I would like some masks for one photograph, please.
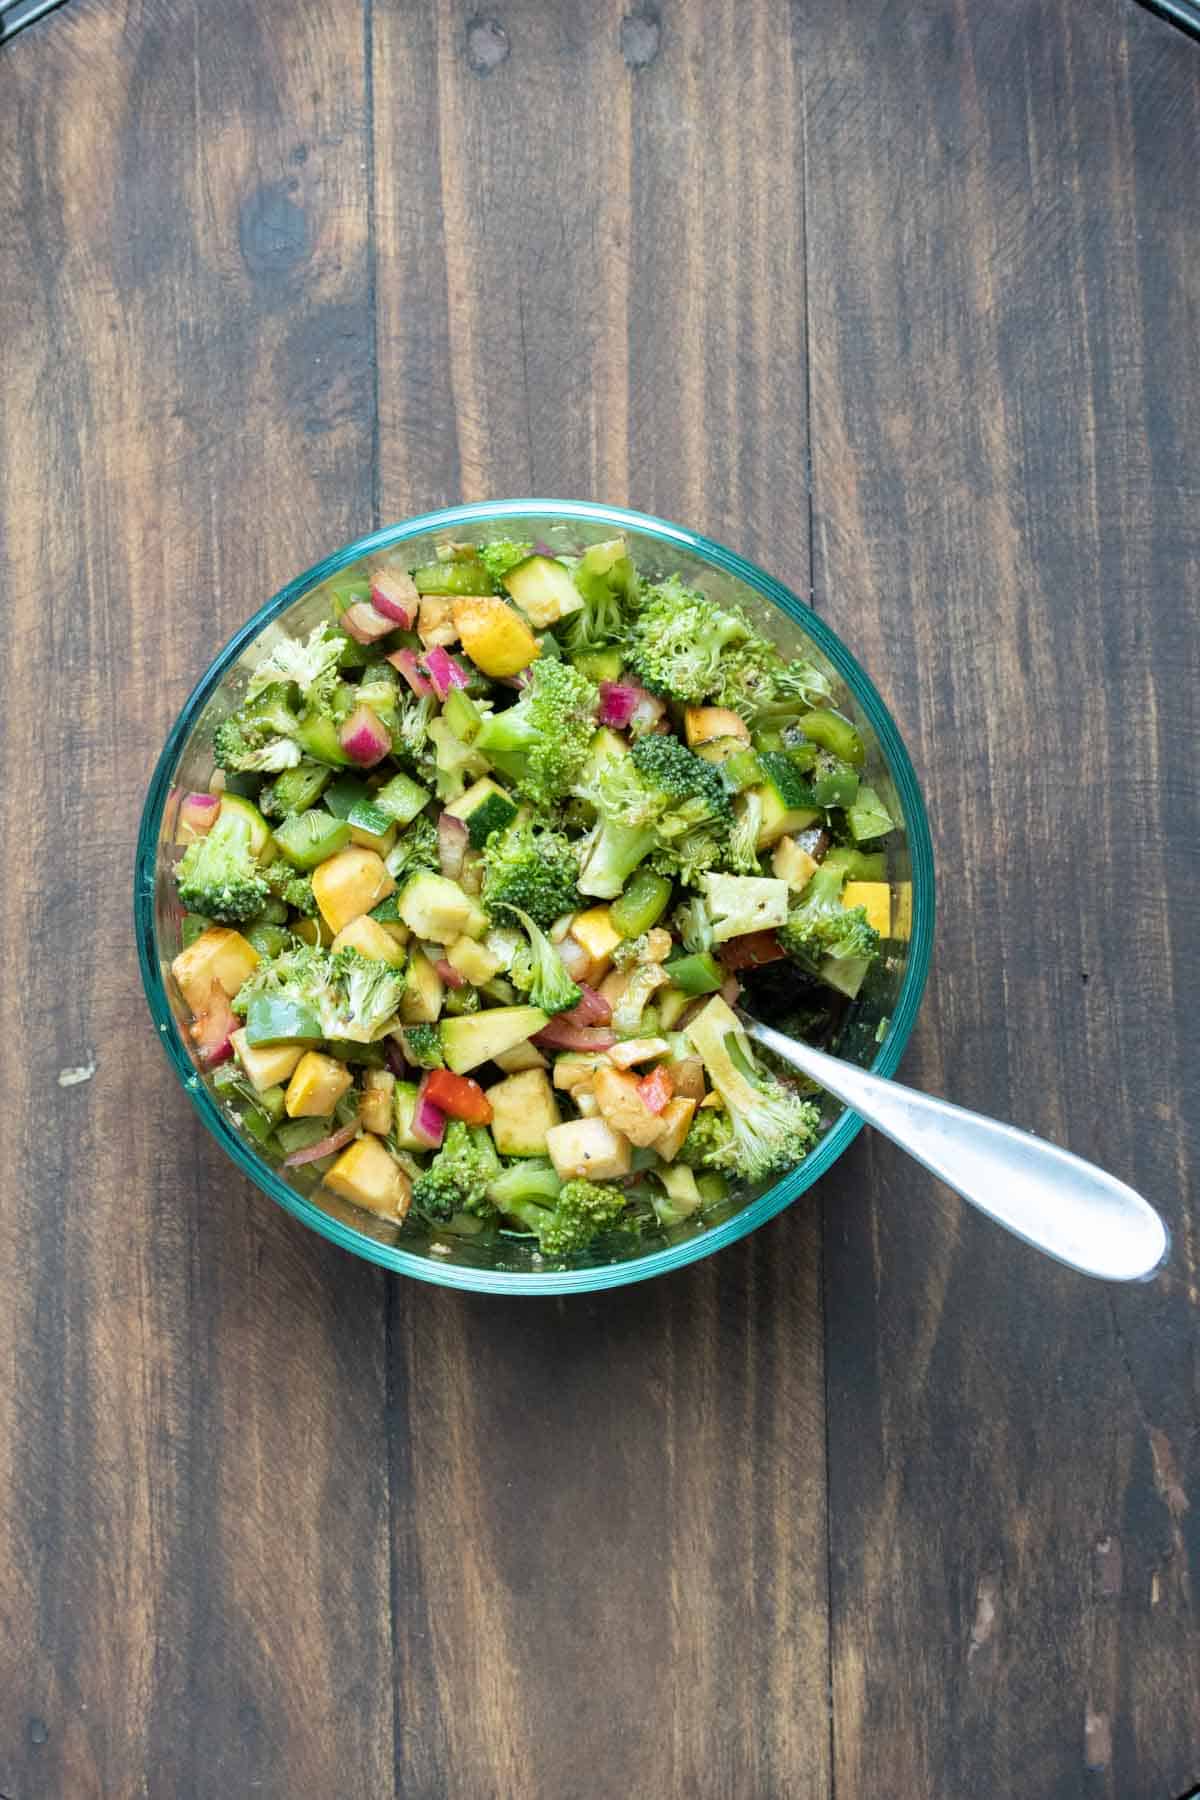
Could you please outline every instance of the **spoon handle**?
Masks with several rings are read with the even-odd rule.
[[[751,1037],[815,1081],[912,1156],[975,1207],[1016,1235],[1057,1260],[1091,1275],[1112,1280],[1147,1280],[1163,1265],[1169,1251],[1169,1233],[1159,1214],[1129,1186],[1092,1164],[1036,1136],[875,1075],[790,1038],[744,1015],[742,1021]]]

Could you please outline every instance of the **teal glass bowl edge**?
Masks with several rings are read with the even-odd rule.
[[[154,925],[155,870],[161,823],[179,757],[200,712],[244,648],[311,589],[357,559],[431,532],[498,519],[557,518],[641,531],[688,550],[755,590],[805,631],[840,674],[869,719],[902,801],[912,873],[912,920],[905,976],[898,1001],[871,1069],[886,1077],[896,1070],[915,1022],[931,959],[935,908],[933,853],[928,821],[916,774],[898,730],[874,684],[828,625],[777,579],[714,540],[653,516],[597,503],[548,499],[516,499],[464,504],[438,510],[378,530],[334,552],[281,589],[227,643],[189,695],[165,743],[151,779],[139,829],[135,859],[134,924],[140,970],[149,1007],[165,1051],[206,1128],[244,1174],[295,1218],[351,1253],[423,1282],[471,1291],[513,1295],[548,1295],[595,1291],[661,1276],[724,1248],[775,1217],[828,1171],[861,1129],[862,1120],[845,1110],[802,1164],[738,1212],[702,1235],[628,1261],[573,1270],[522,1273],[447,1265],[359,1235],[288,1187],[237,1132],[201,1080],[175,1024],[162,978]]]

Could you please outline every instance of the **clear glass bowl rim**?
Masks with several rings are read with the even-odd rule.
[[[134,889],[134,921],[139,963],[148,1004],[166,1053],[205,1126],[242,1173],[297,1219],[353,1254],[424,1282],[472,1291],[512,1295],[546,1295],[596,1291],[666,1274],[730,1245],[778,1214],[825,1174],[861,1129],[862,1120],[844,1110],[808,1159],[739,1212],[696,1237],[625,1262],[541,1274],[461,1267],[381,1243],[355,1232],[290,1189],[238,1133],[197,1074],[170,1007],[157,953],[154,914],[157,845],[177,761],[201,710],[244,648],[309,590],[354,561],[412,538],[461,526],[551,518],[639,531],[691,552],[754,589],[805,631],[844,679],[869,721],[901,798],[912,872],[912,921],[907,966],[898,1001],[871,1068],[885,1077],[896,1070],[915,1021],[931,958],[935,903],[933,854],[926,811],[917,779],[901,736],[874,684],[827,623],[780,582],[730,549],[678,525],[628,509],[587,502],[550,499],[514,499],[462,504],[434,511],[376,531],[340,549],[291,581],[253,615],[217,655],[186,701],[164,745],[149,786],[137,840]]]

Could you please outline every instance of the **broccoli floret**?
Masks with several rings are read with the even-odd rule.
[[[752,789],[739,796],[734,812],[734,820],[726,848],[726,865],[736,872],[753,876],[762,873],[758,840],[762,826],[764,810],[761,793]]]
[[[324,1037],[371,1044],[394,1025],[396,1009],[404,988],[404,974],[385,963],[365,958],[355,950],[343,950],[334,955],[313,946],[299,945],[275,958],[261,963],[232,1002],[233,1010],[244,1017],[254,999],[263,995],[285,999],[306,1007],[316,1014]]]
[[[625,1191],[615,1185],[575,1179],[564,1183],[552,1205],[543,1205],[532,1199],[510,1198],[504,1202],[503,1211],[537,1238],[542,1253],[556,1256],[584,1251],[596,1236],[623,1223],[627,1202]]]
[[[305,918],[315,917],[318,909],[313,887],[311,874],[298,874],[284,859],[280,859],[264,872],[271,893]]]
[[[864,907],[843,908],[840,895],[847,875],[844,866],[827,861],[818,866],[802,893],[796,906],[789,912],[787,923],[777,931],[779,943],[789,955],[813,968],[828,956],[837,960],[875,957],[880,942],[879,933],[868,923]]]
[[[578,1004],[583,992],[569,975],[555,947],[531,916],[520,908],[510,904],[506,909],[516,914],[528,934],[529,942],[524,955],[519,952],[512,962],[510,970],[513,983],[527,994],[532,1004],[551,1014],[566,1011]]]
[[[424,870],[436,873],[440,871],[436,826],[430,818],[421,813],[404,829],[392,850],[385,859],[387,870],[399,886],[410,877]]]
[[[714,927],[712,917],[705,900],[701,895],[695,895],[675,908],[671,918],[671,923],[685,950],[693,954],[711,951],[714,944]]]
[[[395,1017],[405,986],[405,973],[382,961],[365,957],[358,950],[348,948],[337,952],[332,959],[332,1006],[321,1016],[325,1036],[361,1043],[374,1042],[395,1024]]]
[[[273,682],[216,727],[213,738],[214,756],[217,765],[227,772],[274,773],[296,767],[301,762],[301,750],[293,738],[299,722],[291,703],[295,690],[282,682]]]
[[[621,539],[588,547],[573,572],[575,585],[584,600],[584,607],[570,616],[565,627],[565,640],[572,651],[581,652],[600,648],[618,641],[624,632],[624,608],[635,601],[637,590],[636,571]]]
[[[247,690],[247,702],[252,701],[267,688],[278,683],[295,683],[308,707],[323,711],[330,701],[338,679],[338,662],[346,641],[342,634],[334,631],[327,621],[322,621],[311,632],[306,642],[288,638],[281,639],[253,672]]]
[[[500,1172],[501,1165],[489,1131],[484,1127],[471,1127],[461,1120],[450,1120],[442,1147],[414,1183],[411,1204],[419,1214],[431,1223],[444,1223],[457,1213],[488,1219],[496,1217],[496,1209],[488,1197],[488,1186]]]
[[[444,1068],[444,1059],[438,1025],[432,1022],[423,1022],[404,1027],[403,1039],[405,1056],[414,1066],[424,1069]]]
[[[436,710],[435,701],[428,696],[403,702],[397,709],[397,730],[393,737],[393,754],[405,759],[415,768],[431,767],[432,757],[428,734],[428,728]]]
[[[748,1040],[731,1008],[718,996],[714,996],[686,1028],[686,1034],[704,1061],[711,1083],[724,1101],[731,1128],[729,1142],[712,1150],[709,1167],[732,1170],[752,1182],[801,1161],[817,1137],[820,1121],[819,1108],[755,1065]]]
[[[561,833],[519,816],[503,833],[493,833],[484,849],[483,905],[493,917],[507,908],[520,908],[545,929],[561,915],[578,906],[578,862],[574,848]]]
[[[730,654],[731,646],[744,644],[755,637],[751,627],[739,610],[718,608],[708,597],[686,587],[676,576],[643,590],[626,641],[625,660],[649,690],[671,699],[698,704],[720,689],[722,663]]]
[[[528,683],[518,703],[485,719],[471,747],[514,783],[523,794],[540,807],[550,806],[568,792],[584,764],[594,731],[598,692],[595,684],[569,664],[543,656],[535,663]]]
[[[692,1168],[721,1168],[725,1166],[733,1136],[729,1115],[721,1109],[704,1108],[697,1111],[682,1146],[674,1159]]]
[[[716,769],[670,736],[656,735],[639,739],[628,756],[613,755],[601,761],[579,793],[595,807],[599,821],[584,851],[580,887],[586,895],[609,899],[619,894],[635,867],[654,851],[658,871],[690,881],[719,861],[731,821],[731,803]]]
[[[208,833],[187,847],[176,873],[179,896],[186,909],[226,923],[240,923],[257,917],[271,893],[253,848],[251,824],[240,809],[223,808]]]
[[[270,960],[263,959],[231,1002],[232,1011],[245,1017],[253,1000],[262,997],[276,998],[293,1002],[314,1012],[323,1026],[326,1018],[331,1016],[336,1002],[331,956],[316,947],[296,943],[293,948]]]
[[[432,776],[439,799],[449,802],[459,798],[468,784],[487,772],[488,764],[473,745],[465,744],[452,730],[445,718],[440,717],[430,721],[427,727],[427,748],[420,761],[423,772]],[[428,755],[428,746],[432,746],[432,763]]]
[[[503,578],[510,570],[533,554],[533,543],[499,539],[479,547],[478,556],[498,589],[503,583]]]
[[[490,1182],[487,1191],[488,1197],[499,1210],[506,1213],[512,1202],[535,1202],[548,1208],[556,1200],[563,1182],[549,1161],[536,1158],[523,1158],[507,1164]]]

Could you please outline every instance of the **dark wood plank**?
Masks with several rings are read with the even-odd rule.
[[[0,244],[5,372],[0,412],[5,904],[0,932],[10,1002],[0,1045],[6,1177],[0,1220],[0,1792],[11,1799],[324,1794],[375,1800],[392,1789],[392,1715],[384,1397],[384,1278],[307,1234],[233,1174],[200,1129],[155,1042],[138,981],[129,925],[132,846],[144,785],[168,725],[215,648],[282,580],[361,527],[372,493],[363,24],[357,0],[130,4],[77,0],[0,52]],[[92,1080],[60,1088],[59,1071],[95,1060]]]
[[[661,1283],[586,1300],[500,1302],[404,1288],[395,1292],[393,1456],[399,1784],[405,1794],[479,1796],[511,1792],[557,1800],[610,1793],[825,1796],[828,1792],[828,1695],[819,1244],[813,1210],[798,1209],[747,1244]],[[770,561],[803,589],[808,578],[799,123],[784,7],[677,6],[658,24],[649,9],[522,1],[468,27],[453,8],[374,9],[382,516],[393,519],[445,497],[540,493],[629,501],[700,526]]]
[[[906,1073],[914,1080],[1073,1144],[1138,1184],[1169,1214],[1177,1240],[1172,1276],[1144,1290],[1112,1292],[1041,1261],[965,1212],[880,1144],[862,1144],[827,1188],[826,1227],[836,1792],[1169,1798],[1200,1779],[1200,1539],[1194,1188],[1197,1087],[1188,1059],[1197,1008],[1196,717],[1200,380],[1192,352],[1200,319],[1193,175],[1200,110],[1200,58],[1185,40],[1136,10],[1019,0],[1001,9],[883,0],[813,9],[797,38],[805,91],[817,601],[876,673],[914,750],[930,803],[942,888],[935,979]]]

